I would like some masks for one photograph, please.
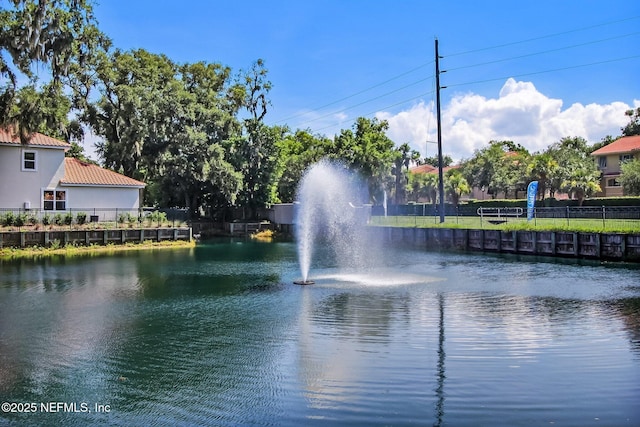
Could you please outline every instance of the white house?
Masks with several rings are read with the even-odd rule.
[[[0,209],[28,210],[54,213],[64,211],[85,211],[90,214],[100,209],[103,216],[114,216],[104,213],[117,210],[136,210],[140,207],[141,191],[146,185],[142,182],[89,163],[73,158],[65,158],[65,152],[72,146],[68,143],[37,133],[33,135],[27,144],[22,144],[18,136],[8,129],[0,129]]]

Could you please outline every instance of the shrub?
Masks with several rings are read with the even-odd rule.
[[[165,212],[156,211],[152,211],[147,217],[150,223],[155,222],[157,222],[159,226],[162,223],[167,221],[167,216]]]
[[[71,225],[73,221],[73,214],[69,212],[70,213],[66,213],[63,217],[63,221],[65,225]]]
[[[132,214],[128,212],[126,213],[119,214],[117,219],[118,223],[122,224],[127,223],[131,226],[132,225],[137,221],[137,219],[134,215],[130,215]]]
[[[15,214],[14,216],[13,212],[8,212],[2,217],[1,221],[3,226],[11,226],[13,225],[15,220]]]
[[[36,215],[35,214],[31,214],[30,216],[29,214],[27,221],[30,225],[34,225],[38,224],[38,219]]]
[[[58,213],[54,215],[53,219],[53,223],[58,226],[60,226],[64,224],[64,220],[62,214]]]
[[[14,217],[14,225],[18,227],[21,227],[25,225],[27,221],[27,217],[26,213],[21,213]]]
[[[85,212],[78,212],[76,216],[76,223],[80,225],[82,225],[86,223],[87,215]]]
[[[51,218],[49,214],[44,214],[42,218],[42,224],[46,226],[51,224]]]
[[[594,197],[594,198],[585,199],[583,206],[640,206],[640,197],[632,197],[625,196],[621,197],[616,197],[598,198]]]

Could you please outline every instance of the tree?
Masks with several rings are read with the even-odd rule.
[[[511,141],[490,141],[488,146],[475,152],[474,157],[464,162],[461,170],[464,177],[471,186],[485,189],[494,199],[501,190],[506,195],[511,190],[515,191],[526,185],[523,181],[526,175],[526,165],[530,154],[523,147]]]
[[[279,170],[278,165],[280,160],[279,143],[284,137],[286,128],[278,126],[268,126],[261,123],[251,130],[251,137],[245,136],[235,141],[240,157],[234,157],[241,160],[233,164],[239,165],[244,179],[243,186],[239,196],[239,203],[248,209],[248,215],[251,219],[256,217],[258,208],[277,202]]]
[[[65,139],[71,143],[71,148],[65,152],[65,157],[70,157],[75,158],[83,162],[87,163],[98,164],[97,162],[87,157],[86,156],[83,148],[80,144],[84,136],[84,131],[80,122],[73,120],[68,127],[68,135]]]
[[[208,207],[227,206],[234,203],[243,181],[240,173],[230,162],[233,155],[230,141],[240,138],[241,126],[236,117],[239,108],[243,101],[236,85],[232,84],[229,68],[217,64],[199,63],[178,65],[163,55],[156,55],[141,49],[130,52],[117,51],[102,55],[96,62],[96,87],[101,95],[97,100],[86,103],[83,118],[104,141],[97,146],[106,167],[148,182],[144,203],[161,206],[185,206],[194,216]]]
[[[294,134],[288,133],[279,142],[279,159],[276,173],[278,177],[277,198],[277,202],[294,202],[296,195],[297,187],[306,169],[311,165],[319,161],[330,152],[332,141],[326,137],[312,134],[307,130],[297,130]]]
[[[415,173],[409,172],[407,188],[408,197],[412,200],[418,201],[421,199],[425,199],[435,205],[437,203],[438,181],[439,179],[437,174],[429,173]]]
[[[621,165],[621,175],[619,179],[621,185],[623,186],[624,194],[627,195],[640,196],[640,159],[634,159],[634,160],[623,162]]]
[[[173,147],[164,154],[161,169],[162,173],[150,178],[151,186],[150,191],[153,197],[152,201],[161,206],[183,206],[189,209],[192,216],[199,214],[199,210],[207,207],[233,204],[241,187],[242,177],[224,158],[224,150],[219,144],[209,144],[207,135],[203,133],[194,134],[188,139],[183,140],[179,152],[175,151]]]
[[[13,7],[0,9],[0,126],[13,125],[23,143],[27,142],[32,132],[41,131],[58,136],[65,135],[70,104],[62,88],[62,78],[86,73],[85,62],[98,45],[108,45],[109,41],[98,29],[93,13],[92,3],[87,0],[62,0],[38,1],[32,0],[12,0]],[[50,78],[39,81],[39,77],[48,71]],[[19,83],[24,77],[28,82],[20,88]]]
[[[623,136],[627,136],[640,135],[640,106],[634,110],[633,109],[625,111],[625,115],[630,118],[630,122],[625,127],[621,129]]]
[[[394,156],[395,158],[393,164],[392,173],[395,179],[394,194],[395,203],[400,204],[406,201],[405,189],[408,182],[408,176],[409,167],[412,161],[416,161],[419,157],[419,152],[411,149],[408,143],[404,143],[394,151]]]
[[[344,162],[346,166],[359,173],[368,183],[370,197],[374,200],[381,200],[386,183],[389,178],[394,159],[394,142],[386,136],[385,132],[388,128],[388,121],[381,121],[376,118],[370,119],[359,117],[352,130],[342,130],[340,134],[335,137],[330,157]]]
[[[176,92],[178,96],[171,104],[176,103],[160,129],[152,127],[154,139],[160,144],[155,147],[151,144],[152,152],[165,149],[174,162],[183,162],[187,167],[178,167],[180,181],[190,183],[184,190],[185,204],[195,215],[198,210],[217,209],[235,204],[242,186],[243,176],[231,163],[231,156],[227,149],[230,140],[240,135],[241,126],[236,116],[242,101],[237,95],[237,83],[231,82],[231,69],[216,63],[198,62],[179,66],[176,78],[179,83]],[[169,183],[163,191],[168,192],[172,188]],[[157,173],[156,178],[162,177],[162,173]],[[193,173],[189,174],[190,167],[194,168]]]
[[[527,170],[530,159],[530,155],[527,153],[510,151],[503,156],[496,166],[494,175],[492,181],[491,186],[504,194],[504,198],[508,198],[511,193],[515,199],[517,198],[518,191],[522,191],[526,189],[527,183]]]
[[[541,200],[545,199],[546,192],[548,188],[552,187],[552,177],[556,174],[559,167],[558,162],[548,153],[541,153],[533,156],[528,166],[527,170],[531,181],[538,181],[538,192],[541,196]]]
[[[471,192],[471,187],[460,171],[456,169],[452,169],[447,172],[444,181],[445,192],[449,197],[452,204],[458,206],[460,197],[464,194],[467,194]]]
[[[242,190],[240,194],[240,202],[249,209],[249,217],[255,218],[257,214],[257,209],[277,200],[279,149],[278,143],[285,135],[287,128],[279,126],[270,127],[265,125],[263,120],[267,113],[267,108],[270,103],[267,97],[272,85],[267,79],[267,71],[263,60],[259,59],[254,63],[250,69],[242,74],[240,78],[242,84],[236,86],[236,93],[241,94],[242,106],[250,116],[243,121],[244,131],[242,137],[235,139],[236,152],[234,164],[242,173],[244,178]]]
[[[36,84],[25,85],[16,91],[7,115],[5,117],[6,123],[13,127],[23,143],[27,143],[33,132],[40,132],[55,137],[67,139],[67,128],[69,124],[68,116],[71,109],[71,100],[64,94],[62,86],[59,82],[51,82],[38,88]]]
[[[177,66],[164,55],[156,55],[140,49],[130,52],[124,52],[117,50],[111,55],[104,55],[97,64],[96,75],[97,87],[102,96],[96,101],[87,105],[83,118],[93,129],[95,134],[104,138],[102,143],[97,144],[98,154],[102,157],[105,166],[131,177],[146,180],[150,168],[154,169],[156,160],[161,160],[162,145],[175,137],[172,133],[179,130],[179,126],[170,126],[174,121],[174,116],[180,116],[183,103],[178,101],[180,85],[176,78]]]
[[[599,182],[600,173],[595,163],[590,155],[590,148],[586,140],[581,137],[565,137],[558,142],[549,146],[545,153],[555,160],[558,164],[558,168],[552,171],[548,177],[550,196],[553,197],[556,190],[561,190],[566,191],[578,199],[581,205],[584,198],[599,190]]]
[[[419,162],[422,164],[427,164],[435,167],[439,167],[439,160],[438,156],[434,156],[432,157],[426,157]],[[451,165],[453,161],[452,157],[448,155],[443,155],[443,167],[447,167]]]
[[[568,178],[563,181],[561,185],[561,189],[577,199],[579,206],[582,206],[584,199],[601,190],[599,183],[600,175],[598,171],[584,165],[580,165],[571,171]]]

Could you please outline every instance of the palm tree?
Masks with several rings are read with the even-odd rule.
[[[393,173],[395,177],[395,200],[396,204],[402,203],[402,202],[405,197],[404,191],[407,183],[408,183],[408,173],[411,162],[419,158],[419,153],[411,149],[408,143],[404,143],[395,150],[395,157],[393,169]]]
[[[460,198],[462,194],[466,194],[471,192],[471,188],[467,181],[459,170],[450,170],[445,178],[445,188],[446,192],[450,199],[453,204],[457,206]]]
[[[601,190],[599,183],[600,179],[600,175],[599,171],[581,167],[572,171],[569,178],[563,181],[561,185],[562,190],[574,197],[578,200],[578,205],[582,206],[584,199]]]
[[[438,184],[438,175],[431,173],[411,173],[410,171],[408,182],[406,189],[407,195],[416,201],[424,199],[435,204],[436,202],[436,196]]]
[[[435,206],[437,202],[437,195],[439,183],[439,178],[437,174],[433,173],[424,174],[424,192],[426,193],[427,197],[433,204]]]

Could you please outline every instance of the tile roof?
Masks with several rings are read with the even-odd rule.
[[[66,149],[71,147],[71,144],[39,133],[33,133],[27,144],[32,146],[47,147],[62,148]],[[0,144],[11,144],[20,145],[21,143],[18,133],[9,128],[0,128]]]
[[[438,168],[428,164],[423,164],[418,166],[417,166],[410,169],[410,172],[415,173],[433,173],[437,172]]]
[[[67,158],[65,160],[65,172],[64,177],[60,182],[61,185],[76,185],[134,187],[141,188],[145,187],[145,183],[128,177],[124,175],[108,170],[94,164],[81,161],[75,158]]]
[[[591,153],[592,156],[600,156],[609,154],[628,153],[640,150],[640,135],[636,135],[630,136],[623,137]]]
[[[417,166],[410,169],[410,172],[415,173],[430,173],[434,174],[438,173],[439,169],[438,168],[428,164],[422,164],[424,165]],[[461,166],[457,165],[453,165],[455,166],[447,166],[443,168],[443,173],[445,173],[450,170],[453,169],[457,169]]]

